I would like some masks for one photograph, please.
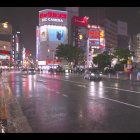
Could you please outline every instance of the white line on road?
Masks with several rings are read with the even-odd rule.
[[[69,96],[65,94],[61,94],[65,97],[67,97]]]
[[[129,103],[121,102],[122,101],[114,100],[114,99],[106,98],[106,97],[99,97],[99,98],[102,98],[107,100],[110,100],[110,101],[117,102],[117,103],[120,103],[128,106],[135,107],[135,108],[139,108],[140,109],[140,106],[136,106],[137,105],[129,104]],[[140,92],[137,91],[131,91],[131,90],[119,89],[119,88],[113,88],[113,87],[104,87],[105,88],[115,89],[115,90],[122,90],[122,91],[126,91],[126,92],[134,92],[134,93],[137,93],[140,94]],[[76,85],[81,87],[87,88],[85,85]],[[79,82],[69,81],[69,80],[65,80],[65,81],[69,81],[69,82],[78,83]],[[80,83],[80,82],[79,83]],[[84,83],[83,83],[84,84]],[[86,83],[85,83],[86,84]]]
[[[86,88],[86,85],[76,85],[80,87]]]
[[[117,88],[109,87],[104,86],[106,87],[103,88],[108,88],[117,90],[129,92],[132,92],[140,94],[140,92],[138,91],[129,90]]]
[[[123,89],[112,87],[107,87],[105,86],[100,88],[108,88],[122,91],[131,92],[140,94],[140,92],[139,91],[129,90]],[[81,84],[89,84],[87,83],[75,82],[76,81],[67,80],[61,79],[61,80],[74,83]],[[80,87],[85,87],[86,89],[86,86],[82,86]]]
[[[131,104],[123,102],[109,98],[99,96],[98,98],[100,98],[108,100],[122,104],[136,108],[140,109],[140,106],[138,106]],[[103,88],[108,88],[112,89],[125,91],[128,92],[132,92],[140,94],[140,92],[136,91],[128,90],[116,88],[110,87],[100,87]],[[76,82],[74,81],[62,79],[60,80],[65,81],[79,84],[88,84],[86,83]],[[84,88],[89,88],[85,86],[87,85],[76,85]],[[64,94],[62,94],[63,96],[68,97],[68,95]],[[42,82],[43,82],[43,81],[42,80]],[[45,81],[44,80],[44,82],[45,82]]]
[[[108,88],[116,90],[118,90],[122,91],[135,93],[140,94],[140,92],[139,91],[129,90],[123,89],[112,87],[108,87],[104,86],[103,88]],[[84,87],[84,85],[80,86],[86,88],[87,88],[86,85],[89,83],[78,82],[70,80],[60,79],[63,81],[65,81],[78,84],[86,84]],[[45,82],[45,81],[40,80],[40,81]],[[101,86],[101,88],[102,88],[102,87]]]
[[[129,106],[136,107],[134,108],[139,108],[140,110],[140,106],[138,106],[131,104],[123,102],[116,100],[104,97],[98,97],[101,98],[115,102]]]

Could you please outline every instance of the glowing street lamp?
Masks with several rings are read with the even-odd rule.
[[[4,28],[8,28],[8,22],[6,22],[2,23],[2,24]]]

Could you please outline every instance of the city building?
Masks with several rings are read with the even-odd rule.
[[[134,34],[132,41],[133,39],[133,50],[135,54],[137,64],[138,63],[140,63],[140,33],[139,33],[135,35]]]
[[[73,21],[73,17],[79,17],[79,7],[66,7],[67,14],[68,16],[67,22],[68,32],[69,30],[68,35],[68,44],[74,45],[76,44],[73,44],[73,39],[74,41],[73,37],[75,36],[75,31],[73,26],[73,22],[71,21]]]
[[[55,67],[56,64],[57,66],[60,62],[60,61],[56,59],[55,54],[56,48],[61,44],[68,44],[68,16],[67,11],[54,10],[50,9],[44,9],[46,10],[39,11],[39,26],[36,27],[36,58],[38,61],[38,65],[43,66]]]
[[[104,23],[105,37],[105,47],[107,51],[110,50],[108,51],[113,51],[114,49],[118,47],[118,35],[117,37],[118,33],[117,35],[118,29],[117,24],[116,24],[110,20],[108,19],[104,19]]]
[[[121,48],[128,48],[129,46],[129,39],[128,32],[127,23],[123,21],[117,21],[117,26],[118,30],[117,34],[118,32],[118,47]]]
[[[17,31],[13,30],[12,37],[11,47],[12,51],[12,62],[13,62],[15,66],[19,67],[21,63],[22,51],[21,39],[20,35],[21,36],[19,31]]]
[[[11,42],[12,28],[11,24],[7,23],[9,22],[3,22],[5,23],[0,23],[0,63],[2,68],[6,68],[10,66],[11,60]]]

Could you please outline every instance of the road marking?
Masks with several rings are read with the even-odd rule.
[[[122,89],[113,87],[109,87],[103,86],[105,87],[98,86],[101,88],[108,88],[118,90],[127,92],[131,92],[140,94],[140,92],[138,91],[130,90]],[[61,80],[70,82],[80,84],[87,84],[89,83],[84,83],[78,82],[67,80],[61,79]],[[85,86],[80,86],[83,87],[88,88]]]
[[[130,90],[122,89],[113,87],[109,87],[103,86],[105,87],[99,87],[102,88],[108,88],[122,91],[135,93],[140,94],[140,92],[138,91]],[[89,83],[78,82],[70,80],[61,79],[57,79],[60,80],[65,81],[78,84],[87,84],[84,86],[82,86],[80,87],[89,88],[85,86]],[[41,81],[44,82],[46,81]]]
[[[77,86],[86,88],[86,85],[77,85]]]
[[[69,96],[65,94],[61,94],[65,97],[67,97]]]
[[[129,90],[117,88],[111,87],[106,87],[106,86],[103,88],[108,88],[118,90],[129,92],[132,92],[140,94],[140,92],[138,91]]]
[[[139,108],[140,110],[140,106],[138,106],[131,104],[123,102],[116,100],[104,97],[98,97],[101,98],[115,102],[129,106],[136,107],[134,108]]]

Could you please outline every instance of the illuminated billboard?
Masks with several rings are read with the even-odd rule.
[[[12,26],[11,25],[7,23],[7,27],[4,27],[3,23],[0,23],[0,34],[6,35],[4,34],[9,35],[13,34],[12,33]]]
[[[0,40],[0,50],[4,50],[11,51],[11,46],[10,42]]]
[[[99,40],[100,36],[100,30],[97,28],[93,29],[89,29],[88,33],[89,39],[97,39],[98,38]]]
[[[73,16],[72,21],[72,25],[77,26],[87,27],[88,22],[88,18],[86,17]]]
[[[40,29],[40,42],[45,42],[43,41],[52,42],[65,43],[67,39],[67,28],[64,26],[58,26],[44,25],[45,26],[41,26]]]
[[[47,25],[43,25],[45,26],[40,26],[40,41],[47,41],[47,33],[48,35],[47,30]],[[39,31],[38,30],[38,32],[39,32]]]
[[[105,47],[105,35],[104,31],[101,27],[99,28],[92,28],[88,30],[88,32],[89,46],[92,48],[101,49]]]
[[[10,60],[10,56],[8,55],[4,55],[0,54],[0,60]]]
[[[37,51],[38,55],[37,56],[39,57],[37,57],[39,61],[43,61],[49,59],[53,59],[54,56],[53,51],[54,53],[56,49],[61,43],[63,44],[67,44],[68,40],[68,33],[67,29],[68,30],[66,26],[59,26],[47,25],[43,25],[45,26],[41,26],[40,29],[39,34],[40,32],[39,39],[38,37],[39,42],[37,46]],[[51,51],[48,51],[49,50]]]
[[[62,28],[58,29],[60,28],[48,28],[49,37],[48,35],[49,41],[56,41],[54,42],[59,41],[61,41],[59,42],[64,43],[65,35],[65,30]]]
[[[67,11],[54,10],[50,9],[46,9],[46,10],[39,11],[39,25],[63,25],[63,26],[67,25]]]

